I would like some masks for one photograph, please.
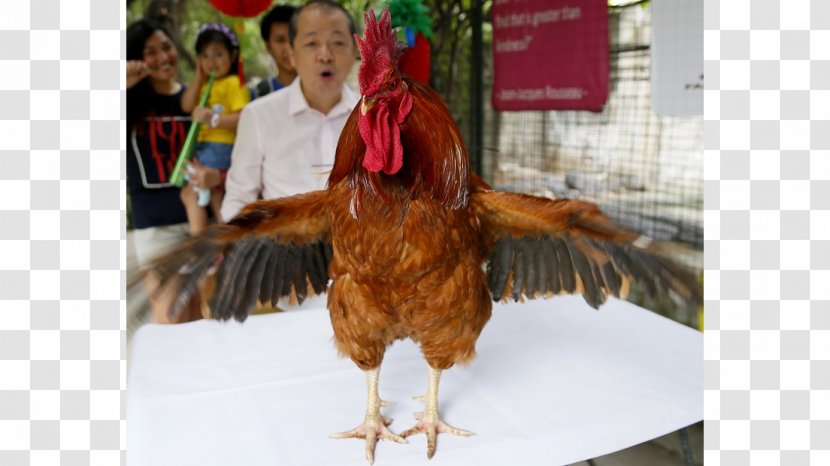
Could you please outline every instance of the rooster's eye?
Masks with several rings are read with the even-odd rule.
[[[390,82],[389,87],[390,90],[394,90],[396,86],[396,80],[395,82],[394,80]]]

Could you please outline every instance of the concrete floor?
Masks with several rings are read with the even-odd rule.
[[[686,466],[682,452],[679,432],[675,432],[644,443],[640,444],[621,451],[593,459],[594,466]],[[703,422],[688,427],[689,439],[689,444],[695,466],[703,466]],[[591,466],[587,461],[576,463],[570,466]]]
[[[642,444],[614,453],[593,459],[593,466],[685,466],[681,445],[680,435],[676,432]],[[148,301],[146,294],[140,285],[127,290],[127,363],[129,369],[130,353],[132,336],[137,328],[149,321]],[[703,466],[703,426],[702,422],[689,427],[689,442],[695,466]],[[130,278],[136,269],[135,258],[132,250],[131,231],[127,231],[127,274]],[[572,466],[592,466],[587,461],[573,464]]]

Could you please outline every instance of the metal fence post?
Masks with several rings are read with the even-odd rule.
[[[472,67],[470,75],[470,140],[467,144],[472,160],[473,170],[481,176],[483,168],[483,122],[484,118],[483,111],[483,35],[482,30],[483,24],[483,0],[474,0],[470,10],[471,16],[472,34],[471,61]]]

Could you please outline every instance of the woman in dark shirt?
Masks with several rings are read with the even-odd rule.
[[[127,185],[130,196],[132,217],[135,230],[132,236],[139,267],[143,268],[157,255],[173,247],[189,234],[186,215],[179,193],[179,189],[170,183],[170,177],[188,130],[190,118],[180,107],[180,98],[186,87],[176,80],[178,55],[169,35],[162,26],[145,18],[132,24],[127,28],[127,57],[126,76],[127,98]],[[166,321],[166,316],[156,308],[162,307],[156,302],[154,306],[154,321]],[[148,291],[152,292],[156,287],[148,283]]]

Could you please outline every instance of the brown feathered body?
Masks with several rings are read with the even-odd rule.
[[[329,270],[334,281],[329,293],[328,304],[338,349],[364,370],[380,365],[386,347],[396,339],[409,337],[421,345],[424,355],[432,367],[446,369],[455,362],[469,360],[474,354],[474,344],[491,313],[491,301],[481,267],[482,257],[475,244],[478,233],[473,216],[464,215],[466,209],[449,211],[434,201],[411,201],[404,223],[391,229],[380,228],[355,221],[349,214],[348,201],[338,200],[339,207],[331,210],[334,256]],[[373,200],[365,203],[363,213],[369,218],[387,206],[375,206]],[[347,191],[340,185],[333,189],[333,193]]]
[[[457,362],[466,362],[475,355],[474,344],[491,313],[491,300],[482,266],[485,249],[480,243],[480,226],[472,214],[469,201],[471,178],[467,155],[460,136],[443,102],[432,90],[415,81],[404,79],[413,97],[413,108],[400,130],[405,159],[401,174],[392,176],[369,172],[361,166],[365,146],[356,129],[359,108],[355,110],[345,127],[330,180],[331,203],[330,218],[334,256],[329,270],[334,282],[329,292],[328,303],[338,349],[364,370],[380,365],[386,347],[396,339],[409,337],[420,345],[429,365],[445,370]]]

